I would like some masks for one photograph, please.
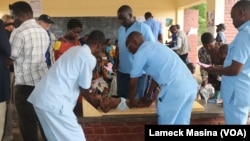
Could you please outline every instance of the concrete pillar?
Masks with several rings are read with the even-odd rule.
[[[224,23],[224,19],[225,5],[225,0],[207,0],[207,27],[208,31],[214,34],[215,36],[216,32],[216,26],[214,26],[220,23]]]

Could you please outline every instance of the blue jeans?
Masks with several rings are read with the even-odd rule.
[[[129,86],[130,78],[130,74],[124,73],[122,73],[118,71],[117,76],[117,95],[120,97],[129,98]],[[142,75],[142,76],[138,78],[138,81],[136,93],[136,98],[138,99],[143,97],[147,87],[147,77],[148,79],[147,75]]]

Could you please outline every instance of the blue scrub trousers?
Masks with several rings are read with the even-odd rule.
[[[157,108],[158,120],[158,124],[161,125],[186,125],[190,124],[190,120],[193,106],[197,93],[197,91],[196,89],[182,93],[178,93],[174,90],[176,89],[167,90],[170,89],[166,86],[167,87],[161,87],[161,90],[158,96]]]
[[[226,124],[231,125],[246,125],[248,120],[249,106],[243,106],[235,105],[231,103],[225,102],[223,102],[223,107],[225,120]]]
[[[46,111],[36,107],[34,107],[35,110],[38,116],[38,117],[48,141],[86,141],[86,139],[83,130],[81,126],[78,122],[77,118],[74,114],[72,109],[71,111],[65,111],[64,114],[61,113],[61,109],[60,112],[52,111]],[[67,113],[66,115],[65,112]]]

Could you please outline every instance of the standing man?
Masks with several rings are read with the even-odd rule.
[[[205,69],[210,73],[215,73],[222,74],[221,86],[220,93],[223,100],[223,106],[225,117],[226,124],[247,124],[248,119],[248,115],[250,107],[250,94],[249,90],[250,86],[250,31],[250,1],[238,1],[232,8],[231,13],[231,17],[233,21],[233,25],[238,29],[238,33],[235,38],[228,47],[228,52],[224,62],[223,66],[211,67]]]
[[[215,42],[222,43],[226,43],[226,37],[224,32],[226,28],[224,24],[222,23],[215,26],[217,27],[216,30],[217,34],[215,40],[217,41]]]
[[[33,12],[31,7],[27,2],[19,1],[9,5],[10,12],[14,19],[14,22],[17,27],[12,33],[10,38],[11,48],[12,50],[10,58],[14,61],[15,75],[15,103],[17,112],[19,116],[19,123],[20,131],[25,141],[38,141],[38,135],[37,124],[38,122],[36,114],[31,104],[27,102],[27,99],[37,84],[46,73],[48,69],[45,60],[45,54],[47,49],[49,45],[49,38],[47,33],[42,27],[38,25],[36,21],[33,17]]]
[[[43,14],[39,16],[38,20],[38,24],[44,28],[47,32],[50,39],[50,43],[47,50],[45,55],[46,59],[46,61],[48,68],[50,68],[52,64],[53,63],[55,62],[54,55],[53,46],[56,40],[56,39],[55,35],[51,32],[48,30],[50,29],[52,24],[54,24],[54,23],[51,19],[49,15]]]
[[[38,116],[43,128],[48,141],[86,141],[85,136],[81,126],[78,122],[77,118],[73,111],[80,93],[89,98],[88,94],[91,85],[92,75],[93,70],[96,65],[96,59],[94,55],[101,51],[105,41],[104,33],[98,30],[95,30],[90,33],[86,43],[82,46],[76,46],[68,49],[55,63],[50,69],[50,70],[40,82],[36,86],[34,90],[27,100],[32,103]]]
[[[188,38],[185,32],[181,30],[180,31],[176,25],[172,25],[169,30],[172,34],[176,34],[177,40],[175,46],[170,49],[174,50],[176,52],[185,64],[188,64],[188,54],[190,50],[190,46],[189,43]]]
[[[148,25],[149,25],[155,38],[155,40],[161,42],[159,43],[163,43],[162,28],[162,26],[160,22],[156,21],[153,17],[152,13],[150,12],[146,12],[144,15],[146,21],[144,22]]]
[[[149,26],[142,22],[136,21],[133,15],[133,13],[131,7],[127,5],[123,5],[118,9],[117,14],[118,20],[119,20],[122,26],[119,28],[118,32],[118,36],[119,56],[119,63],[114,66],[118,66],[117,79],[117,95],[120,97],[129,98],[128,93],[129,95],[129,86],[130,72],[132,68],[132,55],[129,51],[126,44],[126,37],[133,31],[137,31],[143,34],[145,40],[150,41],[155,41],[155,39]],[[147,81],[147,75],[143,75],[139,78],[138,83],[136,98],[140,98],[143,96],[146,89]],[[130,106],[133,107],[134,101],[129,102],[133,105]]]
[[[201,36],[201,39],[200,39],[203,46],[198,50],[198,59],[200,63],[202,63],[210,65],[222,65],[221,62],[219,55],[219,50],[220,46],[219,46],[218,42],[216,42],[212,33],[208,32],[204,32]],[[219,96],[221,81],[217,79],[220,75],[219,74],[209,73],[202,67],[200,67],[200,71],[202,82],[203,83],[205,87],[209,82],[215,89],[215,96]]]
[[[193,105],[195,99],[197,94],[198,85],[187,66],[181,60],[171,49],[160,43],[156,42],[149,41],[145,41],[141,33],[135,31],[130,33],[127,38],[126,44],[129,50],[133,55],[134,59],[132,65],[132,69],[130,75],[130,90],[129,94],[131,100],[135,101],[135,95],[137,86],[138,78],[142,75],[144,71],[151,76],[153,80],[149,89],[143,99],[147,101],[150,99],[150,95],[155,87],[159,85],[161,90],[157,98],[157,103],[158,124],[189,124]],[[139,103],[136,103],[136,107],[140,105]]]
[[[10,98],[10,71],[8,67],[7,60],[9,57],[11,53],[11,49],[7,34],[4,28],[4,25],[2,20],[0,20],[0,73],[0,95],[0,139],[2,140],[5,125],[6,109],[7,111],[6,100],[7,102]]]

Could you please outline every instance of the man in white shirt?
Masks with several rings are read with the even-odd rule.
[[[170,28],[170,30],[172,34],[176,34],[177,36],[176,46],[172,47],[171,49],[175,51],[179,56],[185,64],[188,64],[188,54],[190,50],[190,47],[188,39],[186,33],[183,31],[178,29],[176,25],[172,25]]]
[[[43,14],[39,16],[38,20],[38,24],[44,28],[47,32],[50,40],[50,43],[47,50],[45,55],[46,59],[46,62],[49,69],[54,62],[55,62],[54,55],[53,46],[56,41],[56,37],[55,34],[50,31],[51,25],[55,23],[51,20],[51,19],[49,15]]]

